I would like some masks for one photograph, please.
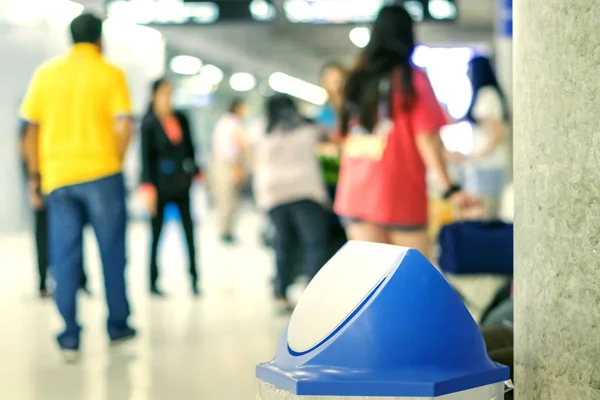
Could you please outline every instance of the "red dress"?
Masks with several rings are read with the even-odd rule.
[[[416,146],[416,135],[425,134],[439,135],[439,131],[446,123],[445,115],[436,98],[429,80],[423,71],[414,68],[413,81],[416,97],[410,110],[402,110],[402,94],[397,90],[393,91],[394,111],[391,117],[393,125],[385,139],[381,155],[376,158],[368,154],[350,156],[345,153],[342,157],[339,182],[334,209],[337,214],[343,217],[389,226],[407,227],[424,226],[428,223],[428,202],[425,165]]]

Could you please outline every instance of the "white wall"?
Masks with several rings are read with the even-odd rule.
[[[49,58],[63,54],[69,49],[68,24],[72,18],[80,12],[78,5],[67,0],[0,0],[0,89],[0,161],[0,233],[13,232],[28,227],[28,210],[20,166],[18,147],[18,108],[32,74],[36,67]],[[105,42],[107,58],[124,68],[128,76],[136,112],[140,113],[146,107],[149,83],[164,73],[165,57],[165,44],[161,35],[155,30],[110,21],[105,24]]]

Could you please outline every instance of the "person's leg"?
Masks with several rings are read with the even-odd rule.
[[[156,214],[151,218],[152,238],[150,257],[149,280],[150,278],[150,289],[152,293],[159,294],[157,287],[157,283],[159,275],[158,262],[158,253],[161,233],[164,223],[164,217],[166,202],[159,198],[156,209]]]
[[[361,221],[348,221],[346,225],[346,233],[349,240],[363,241],[381,243],[388,243],[389,239],[387,235],[386,230],[379,225]]]
[[[328,227],[328,223],[327,216],[321,205],[313,201],[305,200],[293,204],[289,206],[296,227],[301,239],[304,250],[304,272],[312,279],[327,261]]]
[[[233,227],[233,223],[238,201],[238,188],[234,180],[233,164],[225,161],[217,161],[214,166],[215,170],[215,189],[217,218],[218,232],[222,240],[228,243],[234,242]]]
[[[190,197],[188,193],[185,197],[178,199],[176,203],[181,216],[181,220],[187,244],[188,248],[188,253],[189,271],[191,279],[192,288],[196,294],[198,291],[198,274],[196,260],[196,250],[194,228],[194,224],[191,211]]]
[[[390,229],[388,232],[388,236],[391,244],[399,246],[414,248],[420,251],[425,257],[429,258],[430,254],[430,241],[426,228],[416,230],[410,230]]]
[[[240,194],[238,185],[235,182],[231,182],[229,187],[227,191],[227,200],[225,205],[224,216],[224,237],[230,241],[235,241],[234,228],[234,224],[237,211],[239,204],[239,198]]]
[[[80,289],[81,289],[89,295],[91,295],[90,289],[89,289],[88,285],[88,281],[87,274],[85,270],[85,256],[84,247],[85,247],[82,242],[82,257],[80,261]]]
[[[126,235],[127,213],[125,198],[125,188],[123,176],[119,174],[76,186],[78,196],[85,202],[87,214],[96,236],[98,243],[103,266],[106,297],[109,313],[107,327],[110,338],[114,340],[135,336],[135,332],[130,328],[127,322],[130,312],[125,279],[126,253]]]
[[[72,187],[66,187],[55,190],[47,199],[48,214],[50,259],[52,271],[56,284],[54,296],[58,309],[65,322],[66,328],[58,337],[58,342],[61,348],[67,350],[79,350],[79,336],[81,328],[77,322],[76,316],[77,312],[76,295],[79,288],[82,239],[83,227],[83,205],[73,193]]]
[[[269,211],[269,215],[275,228],[274,246],[276,262],[276,268],[277,274],[276,281],[275,294],[278,299],[285,299],[287,289],[293,282],[293,260],[294,262],[293,251],[294,244],[293,240],[294,236],[293,220],[289,210],[289,205],[282,205]]]
[[[84,291],[86,294],[91,296],[91,292],[88,286],[88,281],[87,274],[85,270],[85,233],[82,242],[82,248],[81,252],[82,256],[80,262],[80,289]],[[88,216],[84,212],[84,233],[85,231],[85,226],[89,224]]]
[[[35,233],[37,256],[37,260],[39,279],[39,290],[40,296],[44,297],[48,296],[47,283],[47,273],[49,264],[48,233],[48,224],[47,220],[48,218],[47,211],[45,208],[40,210],[35,211]]]

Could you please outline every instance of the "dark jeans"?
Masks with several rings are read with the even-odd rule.
[[[321,205],[313,201],[303,200],[274,207],[269,214],[275,228],[274,249],[275,247],[277,275],[276,296],[284,299],[287,288],[294,282],[294,260],[296,259],[294,250],[298,245],[296,238],[300,238],[300,244],[303,248],[304,272],[311,280],[327,260],[327,216]]]
[[[65,321],[66,329],[58,338],[59,344],[65,348],[75,349],[79,347],[79,335],[81,328],[77,321],[77,305],[76,296],[80,281],[80,273],[82,254],[82,237],[85,223],[89,222],[93,228],[98,242],[103,267],[106,297],[109,314],[107,325],[109,336],[113,337],[126,328],[130,310],[126,290],[125,276],[126,254],[126,233],[127,213],[125,199],[125,189],[123,176],[119,174],[110,177],[57,189],[48,196],[48,207],[51,267],[56,283],[55,300],[61,315]]]
[[[48,217],[46,208],[35,211],[34,219],[35,221],[35,234],[38,270],[39,278],[39,291],[47,290],[47,274],[49,266]],[[87,278],[83,264],[83,250],[82,252],[80,286],[82,288],[87,288]]]
[[[194,224],[191,213],[191,206],[189,193],[178,198],[169,199],[161,198],[159,193],[156,215],[152,218],[152,241],[150,261],[150,283],[151,287],[155,287],[159,276],[158,261],[158,249],[162,230],[164,223],[164,215],[167,204],[172,203],[176,205],[180,213],[182,225],[187,243],[188,252],[189,271],[193,287],[197,284],[198,276],[196,261],[196,254],[194,228]]]

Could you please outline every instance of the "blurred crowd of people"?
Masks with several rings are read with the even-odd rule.
[[[338,62],[328,62],[321,71],[321,85],[328,93],[328,102],[313,116],[303,115],[292,96],[279,93],[265,99],[264,120],[259,136],[246,135],[244,121],[249,111],[243,99],[234,99],[214,128],[210,163],[201,167],[197,162],[193,129],[186,115],[173,107],[173,83],[164,78],[152,83],[150,104],[141,124],[141,194],[151,222],[152,242],[150,246],[148,286],[152,295],[164,296],[159,283],[158,249],[168,203],[177,205],[188,249],[191,294],[199,296],[201,286],[190,191],[196,181],[207,182],[215,205],[219,239],[228,246],[236,244],[235,217],[240,201],[240,186],[251,178],[256,206],[266,214],[273,229],[272,244],[275,255],[274,295],[284,307],[292,307],[287,291],[300,274],[312,279],[329,258],[348,240],[372,241],[415,248],[435,262],[430,232],[428,173],[435,177],[441,190],[438,196],[457,210],[483,209],[482,217],[495,219],[507,174],[509,109],[489,59],[477,55],[470,63],[473,100],[465,119],[474,126],[474,150],[470,155],[446,152],[439,134],[443,126],[453,123],[436,98],[426,73],[411,64],[416,42],[412,17],[400,6],[384,6],[373,26],[371,40],[351,69]],[[66,328],[58,337],[58,346],[73,359],[78,354],[81,328],[77,320],[76,292],[86,288],[82,235],[85,225],[92,226],[100,248],[109,314],[106,331],[113,342],[135,338],[136,331],[128,322],[130,312],[125,283],[127,210],[125,204],[126,192],[122,174],[123,159],[133,132],[132,108],[124,72],[105,61],[102,55],[102,20],[85,13],[71,22],[73,48],[68,55],[45,64],[37,70],[22,106],[22,152],[26,162],[31,202],[35,209],[41,296],[48,297],[47,272],[49,264],[56,284],[53,294]],[[460,165],[462,179],[454,178],[448,171],[448,164]]]

